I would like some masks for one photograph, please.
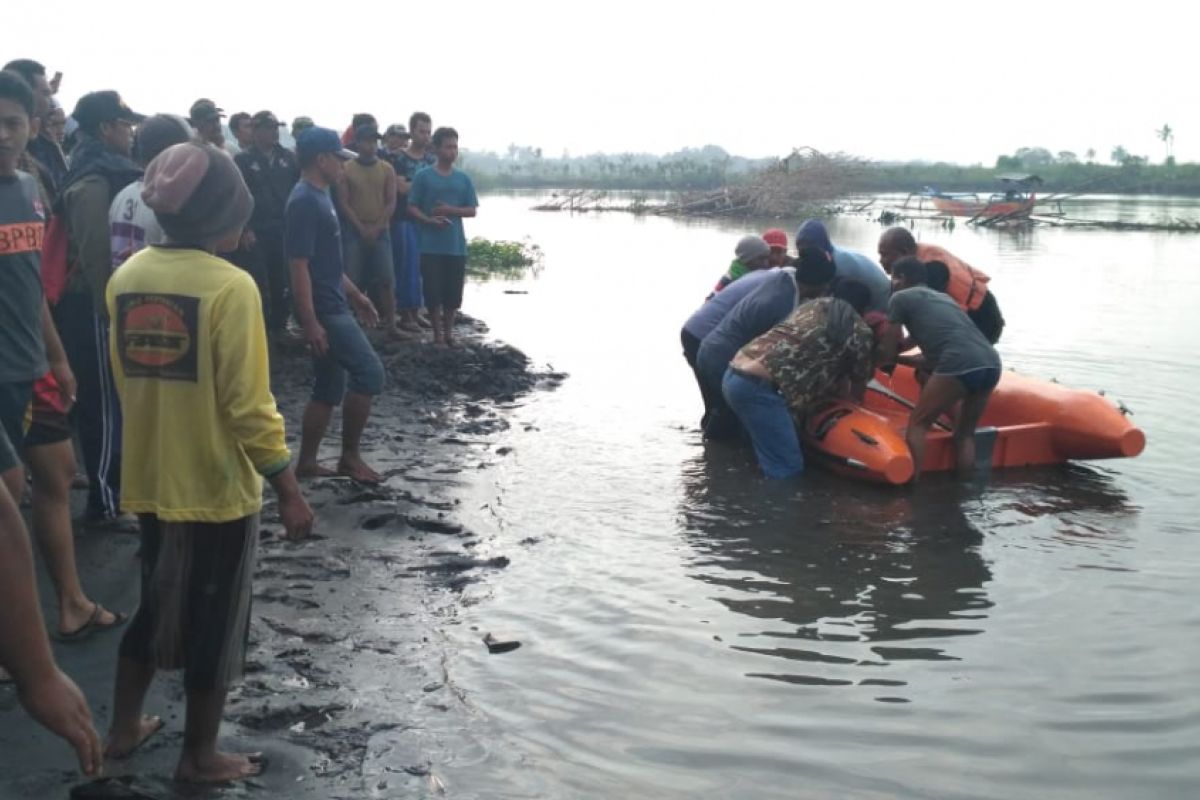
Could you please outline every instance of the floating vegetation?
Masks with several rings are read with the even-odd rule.
[[[469,240],[467,265],[468,273],[472,278],[484,280],[495,278],[513,280],[521,278],[530,273],[537,275],[541,270],[544,258],[540,247],[528,240],[522,241],[490,240],[480,237],[476,237]]]

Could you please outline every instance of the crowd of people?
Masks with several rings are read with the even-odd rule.
[[[209,98],[194,101],[187,114],[136,114],[115,90],[87,92],[68,116],[56,99],[60,81],[36,61],[21,58],[0,73],[0,357],[0,679],[14,683],[21,703],[35,719],[74,745],[85,774],[99,774],[105,758],[127,758],[165,723],[142,708],[157,668],[183,669],[187,710],[176,778],[194,783],[223,783],[259,773],[261,756],[219,752],[217,734],[228,686],[242,672],[264,480],[274,488],[287,537],[306,538],[314,521],[298,479],[337,473],[368,484],[383,480],[359,450],[373,401],[385,383],[385,368],[365,328],[393,337],[453,347],[468,254],[463,219],[475,216],[479,202],[469,177],[455,168],[459,134],[421,112],[381,133],[375,116],[358,113],[343,134],[300,116],[292,122],[293,149],[280,145],[281,122],[269,111],[231,114],[226,142],[223,110]],[[37,599],[30,540],[18,507],[26,491],[28,466],[34,534],[57,592],[59,639],[74,643],[123,625],[109,731],[102,746],[83,695],[55,664]],[[85,527],[136,526],[141,538],[141,604],[129,619],[87,596],[76,569],[70,491],[76,479],[76,444],[83,456],[87,489]],[[270,343],[283,337],[306,341],[312,353],[314,379],[295,466],[270,384]],[[341,454],[335,469],[318,463],[319,447],[338,405],[343,407]]]
[[[270,110],[229,115],[206,97],[193,102],[187,114],[136,114],[114,90],[87,92],[68,116],[55,100],[60,79],[34,60],[17,60],[0,71],[0,378],[0,677],[12,681],[30,715],[75,746],[84,773],[98,774],[105,758],[128,758],[166,723],[143,708],[157,669],[183,669],[187,709],[177,778],[218,784],[260,772],[260,756],[219,752],[216,737],[228,688],[243,668],[263,481],[273,486],[287,537],[306,538],[314,521],[299,480],[336,473],[370,484],[383,477],[362,458],[361,441],[386,370],[366,330],[451,347],[465,279],[467,247],[463,224],[480,205],[470,178],[456,168],[458,133],[420,112],[383,130],[371,114],[356,114],[342,134],[300,116],[291,123],[294,149],[280,144],[282,124]],[[985,274],[900,227],[882,234],[878,260],[834,245],[820,220],[808,220],[796,232],[794,257],[783,229],[742,238],[712,294],[682,327],[682,343],[704,401],[703,431],[712,440],[748,436],[765,475],[783,479],[804,470],[796,423],[818,403],[845,394],[859,399],[877,367],[915,366],[924,385],[906,432],[918,471],[928,429],[943,413],[955,409],[958,463],[972,465],[972,434],[1001,371],[995,348],[1004,322]],[[29,482],[33,532],[56,590],[59,639],[72,643],[123,625],[109,731],[102,745],[83,694],[55,664],[37,600],[30,541],[19,508]],[[70,491],[76,479],[76,444],[83,457],[87,491],[85,526],[136,525],[141,537],[140,605],[130,618],[89,598],[76,571]],[[305,340],[312,352],[314,382],[302,419],[300,449],[294,464],[270,384],[271,340]],[[341,453],[335,468],[319,463],[320,446],[337,407],[342,406]]]
[[[958,467],[965,472],[975,466],[974,431],[1001,374],[1001,360],[994,347],[1005,325],[988,276],[937,245],[916,242],[908,228],[894,227],[884,232],[878,243],[879,264],[863,254],[835,246],[823,222],[810,218],[799,227],[795,237],[797,256],[789,256],[787,234],[778,228],[739,239],[732,264],[706,300],[684,323],[681,333],[684,356],[695,375],[704,405],[701,429],[710,440],[750,439],[762,472],[769,478],[790,478],[805,468],[798,429],[816,406],[845,396],[860,402],[877,368],[892,371],[897,363],[913,367],[922,387],[904,434],[914,462],[914,482],[920,475],[929,429],[947,412],[954,417],[953,439]]]

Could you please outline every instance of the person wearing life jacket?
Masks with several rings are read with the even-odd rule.
[[[940,246],[916,241],[908,229],[894,226],[883,233],[878,244],[880,262],[885,270],[891,275],[891,266],[900,258],[912,256],[923,262],[938,261],[946,265],[949,272],[949,280],[945,291],[971,319],[992,345],[998,342],[1005,324],[995,296],[989,287],[990,278],[987,274],[958,258]]]

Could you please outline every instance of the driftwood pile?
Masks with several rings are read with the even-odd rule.
[[[827,154],[808,147],[794,149],[790,155],[741,181],[716,190],[684,194],[676,201],[651,209],[654,214],[681,216],[719,216],[773,218],[789,218],[827,214],[835,211],[832,204],[851,190],[854,180],[865,170],[866,161],[839,153]]]

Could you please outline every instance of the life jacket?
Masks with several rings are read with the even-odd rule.
[[[949,273],[949,281],[946,291],[964,311],[976,311],[987,294],[990,277],[985,273],[967,264],[939,246],[926,243],[917,243],[916,258],[922,262],[939,261],[947,265]]]

